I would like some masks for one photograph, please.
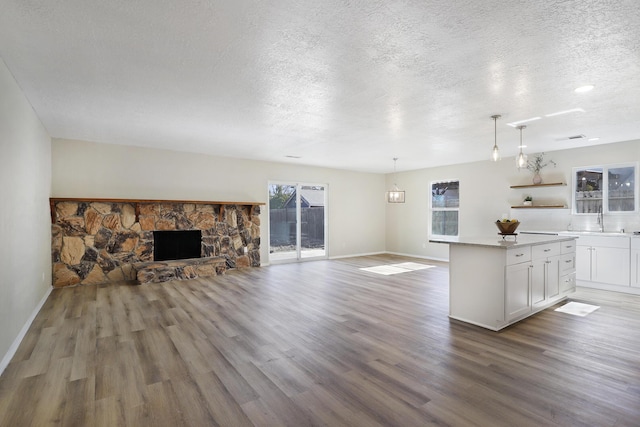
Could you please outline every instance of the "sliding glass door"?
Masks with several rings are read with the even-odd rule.
[[[293,261],[305,259],[326,257],[326,217],[325,213],[326,201],[326,185],[319,184],[277,183],[269,183],[269,244],[270,262]]]

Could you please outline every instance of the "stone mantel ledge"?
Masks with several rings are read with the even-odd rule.
[[[100,203],[128,203],[134,205],[136,222],[138,221],[140,213],[139,204],[188,204],[211,205],[218,205],[222,206],[220,217],[223,214],[225,205],[250,206],[252,215],[254,206],[262,206],[267,203],[261,202],[250,202],[228,201],[207,201],[185,200],[139,199],[100,198],[64,198],[49,198],[51,217],[51,221],[54,225],[56,221],[56,215],[55,204],[59,202]]]

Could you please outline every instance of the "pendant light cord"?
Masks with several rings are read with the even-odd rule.
[[[399,158],[395,157],[393,158],[394,162],[394,190],[397,191],[398,191],[397,183],[396,180],[397,176],[396,171],[396,163],[398,159]]]

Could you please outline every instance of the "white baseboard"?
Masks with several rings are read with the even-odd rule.
[[[627,294],[640,295],[640,288],[636,287],[612,285],[587,281],[577,280],[576,285],[580,287],[604,290],[609,291],[625,293]]]
[[[334,256],[330,256],[329,259],[340,259],[358,257],[366,256],[381,255],[387,253],[387,252],[382,251],[380,252],[362,253]]]
[[[395,252],[384,252],[391,255],[394,255],[403,256],[422,259],[436,261],[443,262],[447,262],[448,264],[449,260],[448,259],[438,258],[426,256],[412,254]]]
[[[0,376],[6,368],[17,351],[19,346],[24,338],[30,327],[32,323],[46,301],[53,289],[53,287],[49,286],[48,290],[38,304],[24,325],[0,363]]]
[[[328,259],[331,260],[359,257],[368,256],[382,255],[386,254],[393,255],[410,257],[435,261],[444,262],[449,262],[449,260],[447,259],[438,258],[419,255],[404,253],[384,251],[377,252],[361,253],[342,255],[334,256],[329,256]],[[278,263],[261,263],[261,267],[265,267],[271,265]]]

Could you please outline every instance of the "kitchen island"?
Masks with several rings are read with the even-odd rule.
[[[576,236],[519,235],[517,241],[505,240],[500,237],[466,237],[430,239],[430,242],[449,244],[450,280],[450,297],[449,317],[496,331],[544,309],[564,299],[575,290],[575,260]]]

